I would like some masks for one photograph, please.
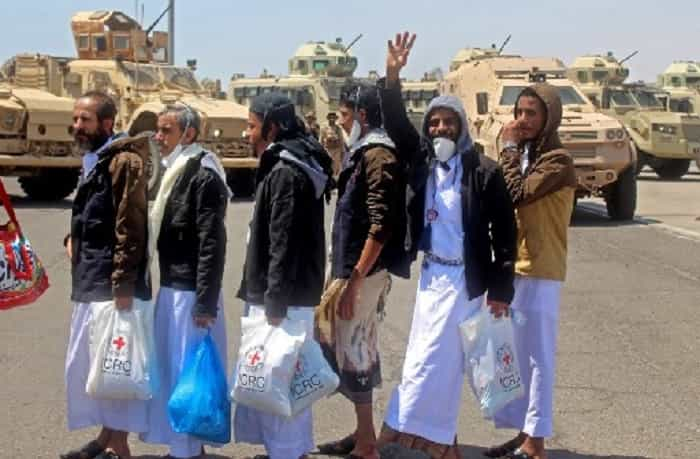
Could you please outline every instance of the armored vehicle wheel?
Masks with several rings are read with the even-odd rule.
[[[677,180],[679,179],[688,172],[690,165],[690,160],[686,159],[656,159],[652,165],[654,170],[660,178],[670,180]]]
[[[50,168],[52,169],[42,169],[37,175],[19,178],[20,185],[24,192],[32,199],[46,201],[55,201],[63,199],[70,195],[77,186],[81,170],[76,169]]]
[[[619,174],[617,181],[607,187],[605,198],[608,215],[611,219],[620,221],[633,219],[636,207],[637,193],[636,176],[634,167],[629,167]]]
[[[651,165],[651,159],[650,155],[643,151],[638,149],[637,160],[635,166],[636,171],[636,175],[639,175],[646,165]]]
[[[244,198],[253,197],[255,190],[255,169],[233,169],[228,171],[227,172],[227,182],[235,198]]]

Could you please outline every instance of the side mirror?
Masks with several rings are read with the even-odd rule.
[[[488,93],[484,92],[476,93],[476,97],[477,113],[480,115],[484,115],[488,114],[489,110],[488,99]]]

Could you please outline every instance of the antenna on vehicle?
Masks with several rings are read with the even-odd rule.
[[[363,34],[359,34],[355,39],[351,41],[351,43],[342,51],[345,53],[360,40],[363,36]]]
[[[629,60],[638,54],[640,52],[637,50],[635,51],[623,59],[618,62],[619,65],[621,65],[625,62]]]
[[[172,5],[173,4],[169,4],[165,9],[151,25],[145,30],[146,35],[147,37],[158,24],[169,11]]]
[[[513,35],[509,34],[503,43],[498,50],[498,55],[500,55],[511,39]]]

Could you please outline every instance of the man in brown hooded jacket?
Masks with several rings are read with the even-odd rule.
[[[496,427],[519,429],[519,436],[503,445],[487,450],[485,454],[491,457],[505,456],[520,459],[545,459],[544,438],[552,437],[552,405],[560,291],[566,274],[567,232],[574,199],[576,177],[571,154],[562,146],[557,132],[562,116],[562,105],[556,88],[547,84],[537,84],[522,91],[516,103],[514,120],[504,127],[502,138],[504,143],[500,160],[508,188],[515,206],[518,228],[515,294],[511,307],[525,318],[524,324],[515,327],[515,338],[525,396],[508,405],[494,417]]]

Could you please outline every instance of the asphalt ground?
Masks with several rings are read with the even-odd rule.
[[[639,180],[639,217],[633,222],[618,225],[605,218],[600,200],[583,200],[575,213],[570,234],[569,275],[563,291],[555,403],[555,436],[548,443],[551,459],[611,458],[695,458],[700,450],[700,225],[700,174],[695,170],[678,182],[663,182],[647,171]],[[69,225],[70,199],[56,203],[34,203],[25,198],[14,179],[4,179],[14,201],[23,228],[49,272],[51,288],[35,305],[0,312],[0,401],[5,413],[0,419],[0,458],[51,458],[92,438],[96,430],[66,431],[63,368],[72,306],[69,301],[69,266],[61,244]],[[417,275],[409,281],[395,280],[381,332],[381,350],[385,384],[376,394],[375,421],[378,428],[391,391],[398,382],[411,318]],[[236,201],[229,206],[225,293],[230,356],[236,355],[243,303],[235,298],[243,260],[245,235],[252,203]],[[505,440],[512,434],[496,430],[479,416],[472,393],[464,390],[458,438],[466,458],[478,458],[483,447]],[[330,441],[348,433],[353,427],[352,407],[340,397],[333,397],[315,405],[315,441]],[[228,445],[209,457],[243,457],[264,452],[259,447]],[[167,453],[165,448],[146,446],[134,438],[131,445],[135,456],[145,458]],[[395,452],[390,457],[409,457]]]

